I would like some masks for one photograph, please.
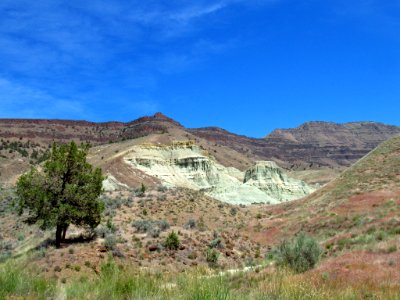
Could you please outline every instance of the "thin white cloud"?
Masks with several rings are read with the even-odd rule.
[[[201,38],[201,32],[212,25],[213,21],[219,21],[218,14],[232,6],[239,4],[252,3],[257,0],[200,0],[193,2],[180,0],[171,2],[153,1],[125,1],[119,0],[108,2],[97,0],[86,2],[75,0],[67,1],[39,0],[35,1],[19,0],[0,0],[0,7],[0,77],[0,111],[1,117],[13,116],[18,117],[55,117],[66,112],[77,118],[88,116],[91,100],[96,95],[103,97],[101,93],[109,87],[115,90],[115,81],[123,89],[156,89],[158,75],[183,71],[206,60],[208,56],[223,52],[237,44],[232,37],[219,37],[214,40]],[[147,101],[135,101],[132,109],[136,108],[141,113],[154,111],[157,107],[157,102]]]
[[[78,101],[57,98],[44,91],[25,86],[15,83],[3,78],[0,78],[0,102],[1,104],[0,117],[7,118],[57,118],[55,117],[65,114],[77,118],[82,118],[85,114],[85,110],[82,104]]]

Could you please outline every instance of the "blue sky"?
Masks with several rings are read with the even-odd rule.
[[[116,0],[110,1],[0,0],[0,118],[53,118],[101,121],[116,120],[127,121],[160,111],[188,127],[219,126],[237,133],[260,137],[277,128],[295,127],[306,121],[316,120],[341,122],[354,121],[378,121],[400,126],[400,0],[270,0],[128,1]]]

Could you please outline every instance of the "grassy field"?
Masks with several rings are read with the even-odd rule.
[[[34,270],[25,268],[23,264],[10,260],[0,266],[0,299],[142,299],[232,299],[400,299],[400,294],[398,290],[382,285],[381,288],[376,289],[369,285],[351,286],[333,279],[327,276],[311,272],[299,275],[294,274],[287,270],[267,267],[245,273],[241,272],[223,275],[213,274],[204,269],[200,269],[178,275],[162,274],[150,274],[128,266],[119,264],[110,259],[102,265],[98,276],[90,278],[83,276],[72,281],[67,281],[62,278],[51,278],[45,279]]]

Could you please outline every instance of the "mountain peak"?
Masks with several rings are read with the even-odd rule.
[[[158,112],[153,115],[154,116],[145,116],[137,119],[129,123],[134,124],[146,122],[157,121],[170,123],[174,125],[179,127],[183,127],[180,123],[169,117],[160,112]]]

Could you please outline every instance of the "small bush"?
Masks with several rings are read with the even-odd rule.
[[[55,272],[61,272],[61,270],[62,270],[60,266],[55,266],[54,269]]]
[[[155,227],[151,229],[148,234],[153,238],[158,238],[161,232],[161,230],[157,227]]]
[[[297,273],[301,273],[313,268],[318,261],[322,251],[319,245],[316,240],[308,236],[301,232],[292,242],[285,241],[278,247],[277,252],[277,262],[279,266],[286,266],[292,269]]]
[[[157,191],[160,192],[165,192],[169,189],[166,187],[161,185],[157,187]]]
[[[152,229],[152,225],[153,225],[151,221],[149,220],[137,220],[132,223],[132,226],[139,232],[147,232]]]
[[[115,233],[117,230],[117,228],[115,224],[113,224],[112,220],[110,217],[107,221],[106,225],[109,230],[113,233]]]
[[[18,241],[23,241],[25,239],[25,235],[23,233],[19,233],[17,237]]]
[[[216,238],[209,243],[209,247],[212,248],[223,248],[222,242],[221,238],[218,237]]]
[[[209,247],[206,252],[206,260],[209,264],[214,265],[217,263],[219,256],[219,252],[214,249],[210,249]]]
[[[165,220],[160,220],[159,222],[158,220],[158,225],[161,231],[165,231],[166,230],[170,227],[169,223]]]
[[[154,237],[159,237],[157,236],[153,236],[153,232],[154,233],[158,231],[159,233],[163,231],[164,231],[170,227],[169,223],[165,220],[156,221],[148,220],[138,220],[134,222],[133,221],[132,226],[139,232],[146,232],[150,233],[150,235]]]
[[[191,229],[196,228],[196,221],[193,219],[189,219],[187,223],[184,226],[185,229]]]
[[[107,227],[100,225],[94,230],[97,237],[98,236],[100,238],[104,238],[109,234],[111,233],[111,230]]]
[[[117,242],[115,236],[113,235],[107,235],[105,238],[104,242],[104,246],[105,246],[107,250],[113,250],[113,249],[115,246]]]
[[[178,236],[173,230],[167,237],[165,241],[165,247],[168,249],[172,250],[176,250],[178,249],[180,245],[180,241]]]

